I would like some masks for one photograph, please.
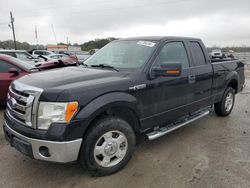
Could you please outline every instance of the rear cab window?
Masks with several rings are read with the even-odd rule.
[[[191,41],[190,43],[189,41],[190,50],[192,55],[193,61],[192,60],[191,66],[196,67],[194,66],[199,66],[206,65],[206,59],[204,53],[200,44],[198,41]]]

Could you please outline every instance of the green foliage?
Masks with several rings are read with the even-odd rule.
[[[59,45],[68,45],[65,43],[61,42],[59,43],[57,44]]]
[[[112,38],[101,39],[97,39],[89,41],[83,44],[81,44],[81,49],[84,51],[88,51],[94,49],[99,49],[101,48],[110,42],[114,40],[118,40],[116,38],[110,37]]]
[[[41,45],[32,45],[26,42],[21,42],[17,41],[16,43],[17,45],[17,49],[20,50],[31,50],[36,48],[41,49],[45,49],[45,46]],[[7,40],[5,41],[0,41],[0,48],[5,49],[14,49],[14,41],[12,40]]]

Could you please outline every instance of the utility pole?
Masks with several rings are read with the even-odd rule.
[[[67,52],[68,50],[69,42],[68,37],[67,35]]]
[[[54,36],[55,42],[56,40],[56,45],[58,45],[57,39],[56,36],[53,25],[52,23],[51,26]]]
[[[14,19],[12,15],[12,12],[10,12],[11,26],[11,28],[13,33],[14,45],[15,50],[17,50],[16,43],[15,33],[14,24]]]

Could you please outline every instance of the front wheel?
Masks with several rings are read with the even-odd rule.
[[[216,114],[219,116],[228,116],[231,112],[234,106],[235,96],[235,90],[234,92],[233,88],[229,87],[225,90],[222,100],[214,105],[214,109]]]
[[[133,153],[135,146],[135,135],[133,130],[127,122],[122,119],[115,117],[106,117],[98,120],[93,126],[87,134],[82,147],[80,155],[80,161],[83,165],[87,167],[91,174],[95,176],[102,176],[111,174],[120,170],[127,164],[131,157]]]

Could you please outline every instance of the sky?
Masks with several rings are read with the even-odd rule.
[[[250,46],[250,0],[70,0],[7,0],[0,0],[0,10],[1,14],[0,21],[0,40],[13,39],[11,28],[7,26],[10,21],[10,11],[13,12],[17,40],[22,42],[26,41],[33,44],[36,44],[35,31],[35,26],[37,29],[38,43],[43,44],[54,44],[57,42],[62,42],[66,43],[68,37],[70,43],[77,43],[81,44],[87,41],[99,38],[113,37],[122,38],[140,36],[183,36],[201,38],[207,46]]]

